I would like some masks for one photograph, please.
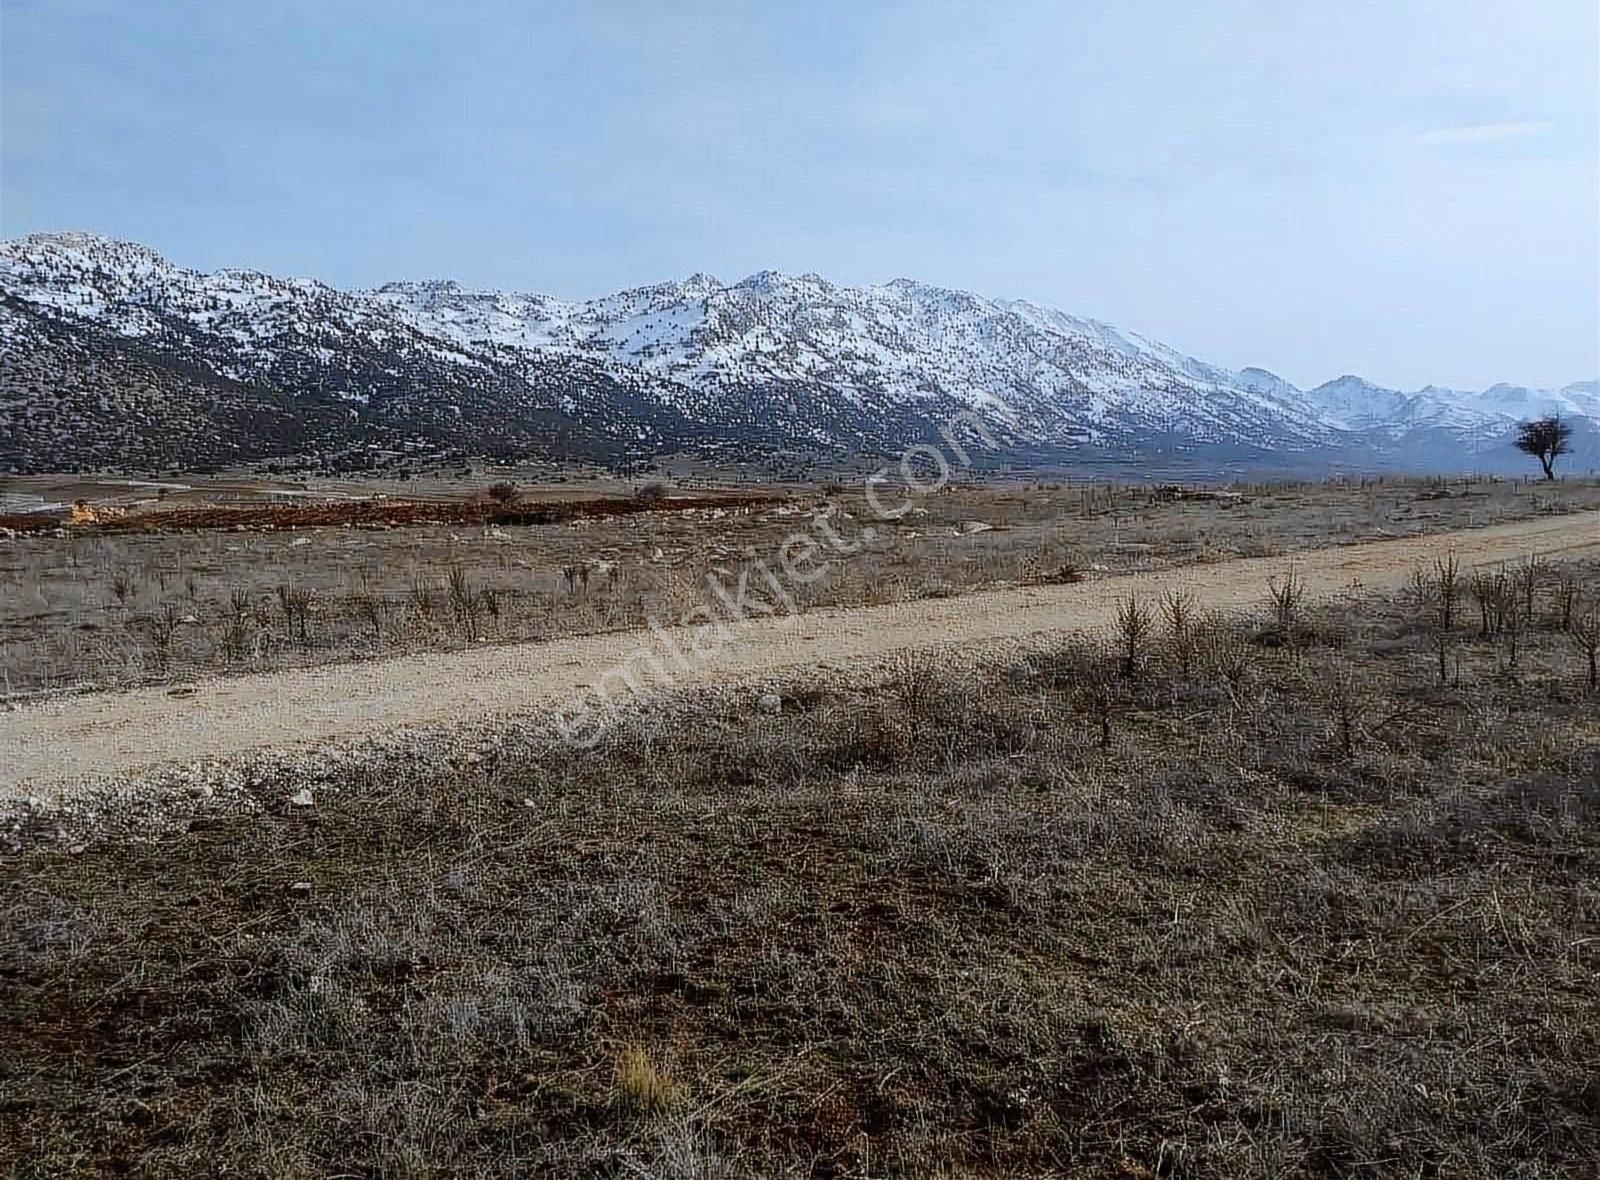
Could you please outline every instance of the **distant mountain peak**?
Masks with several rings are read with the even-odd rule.
[[[681,282],[681,287],[688,293],[706,294],[721,289],[724,285],[716,276],[703,272],[696,271]]]
[[[817,274],[760,270],[728,286],[706,272],[588,300],[463,287],[452,279],[398,281],[360,292],[239,269],[207,274],[174,266],[147,247],[89,233],[67,231],[0,243],[0,290],[10,299],[0,329],[10,359],[0,417],[18,439],[0,461],[62,466],[85,454],[160,454],[186,437],[206,455],[284,453],[286,448],[407,453],[418,446],[501,452],[634,454],[685,447],[896,451],[962,410],[987,411],[1012,445],[1035,451],[1099,446],[1127,454],[1152,445],[1265,456],[1365,455],[1371,462],[1423,460],[1419,438],[1450,462],[1509,433],[1518,417],[1549,411],[1600,419],[1594,381],[1545,392],[1504,384],[1478,394],[1431,387],[1408,394],[1347,374],[1306,392],[1261,367],[1232,372],[1111,324],[1020,300],[992,299],[903,277],[875,286],[845,286]],[[39,434],[30,399],[42,394],[80,408],[70,444]],[[151,383],[199,433],[186,435],[159,414],[115,410],[141,382]],[[257,408],[231,425],[215,419],[246,403]]]
[[[134,241],[117,238],[87,230],[63,230],[55,231],[35,232],[14,241],[23,245],[35,247],[50,246],[67,249],[98,249],[109,248],[152,255],[157,254],[152,248]]]
[[[1387,390],[1364,378],[1357,375],[1347,373],[1324,383],[1314,389],[1327,391],[1338,390],[1344,390],[1360,392],[1373,391],[1387,393],[1394,393],[1399,391]]]
[[[451,279],[424,279],[422,280],[403,280],[387,282],[374,289],[378,293],[402,294],[413,293],[423,293],[456,294],[463,293],[463,288],[458,281]]]

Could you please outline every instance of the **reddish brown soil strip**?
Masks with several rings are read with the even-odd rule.
[[[64,526],[86,535],[217,530],[286,530],[321,527],[404,527],[429,525],[512,526],[557,523],[580,518],[615,517],[651,512],[703,509],[746,510],[782,503],[787,496],[761,493],[733,493],[663,498],[613,497],[504,504],[482,501],[432,502],[378,499],[347,502],[281,505],[183,507],[100,517],[94,521],[72,522],[56,514],[11,514],[0,516],[0,526],[21,533],[47,532]]]

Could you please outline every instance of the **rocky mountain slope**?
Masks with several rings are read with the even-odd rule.
[[[1402,394],[1348,376],[1305,392],[1263,370],[1227,371],[1115,327],[1019,301],[994,300],[905,280],[861,289],[766,271],[728,285],[704,274],[582,302],[463,288],[452,282],[406,282],[355,292],[238,269],[205,274],[173,265],[143,245],[66,232],[0,242],[0,467],[16,470],[213,466],[287,456],[342,470],[461,455],[578,457],[621,463],[675,449],[714,454],[893,452],[928,436],[959,411],[975,411],[1012,452],[1037,457],[1179,455],[1235,460],[1429,468],[1524,466],[1507,445],[1517,419],[1558,409],[1579,424],[1581,447],[1599,452],[1600,396],[1593,381],[1550,392],[1500,386],[1476,394],[1435,388]]]

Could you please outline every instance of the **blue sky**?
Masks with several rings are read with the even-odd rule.
[[[863,283],[907,276],[1107,319],[1225,365],[1264,365],[1303,385],[1353,371],[1388,385],[1560,384],[1600,373],[1600,91],[1595,0],[1344,0],[1340,3],[1014,0],[829,2],[347,3],[342,0],[0,0],[0,232],[85,228],[147,242],[182,264],[309,274],[344,287],[422,276],[577,297],[704,270],[730,281],[765,267]]]

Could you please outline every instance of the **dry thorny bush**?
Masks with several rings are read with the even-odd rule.
[[[1291,644],[1266,597],[1260,622],[1229,623],[1170,603],[1128,664],[1125,635],[1073,640],[1004,666],[955,664],[946,652],[904,656],[878,684],[790,686],[776,715],[739,693],[679,700],[625,720],[596,751],[581,754],[508,729],[473,762],[412,758],[323,785],[315,809],[284,807],[300,773],[260,776],[264,816],[207,816],[156,842],[14,853],[0,893],[0,1157],[21,1174],[526,1174],[684,1177],[805,1175],[1552,1176],[1579,1174],[1599,1157],[1600,737],[1582,653],[1540,590],[1509,675],[1503,638],[1452,618],[1452,677],[1435,675],[1437,610],[1374,600],[1298,610]]]

